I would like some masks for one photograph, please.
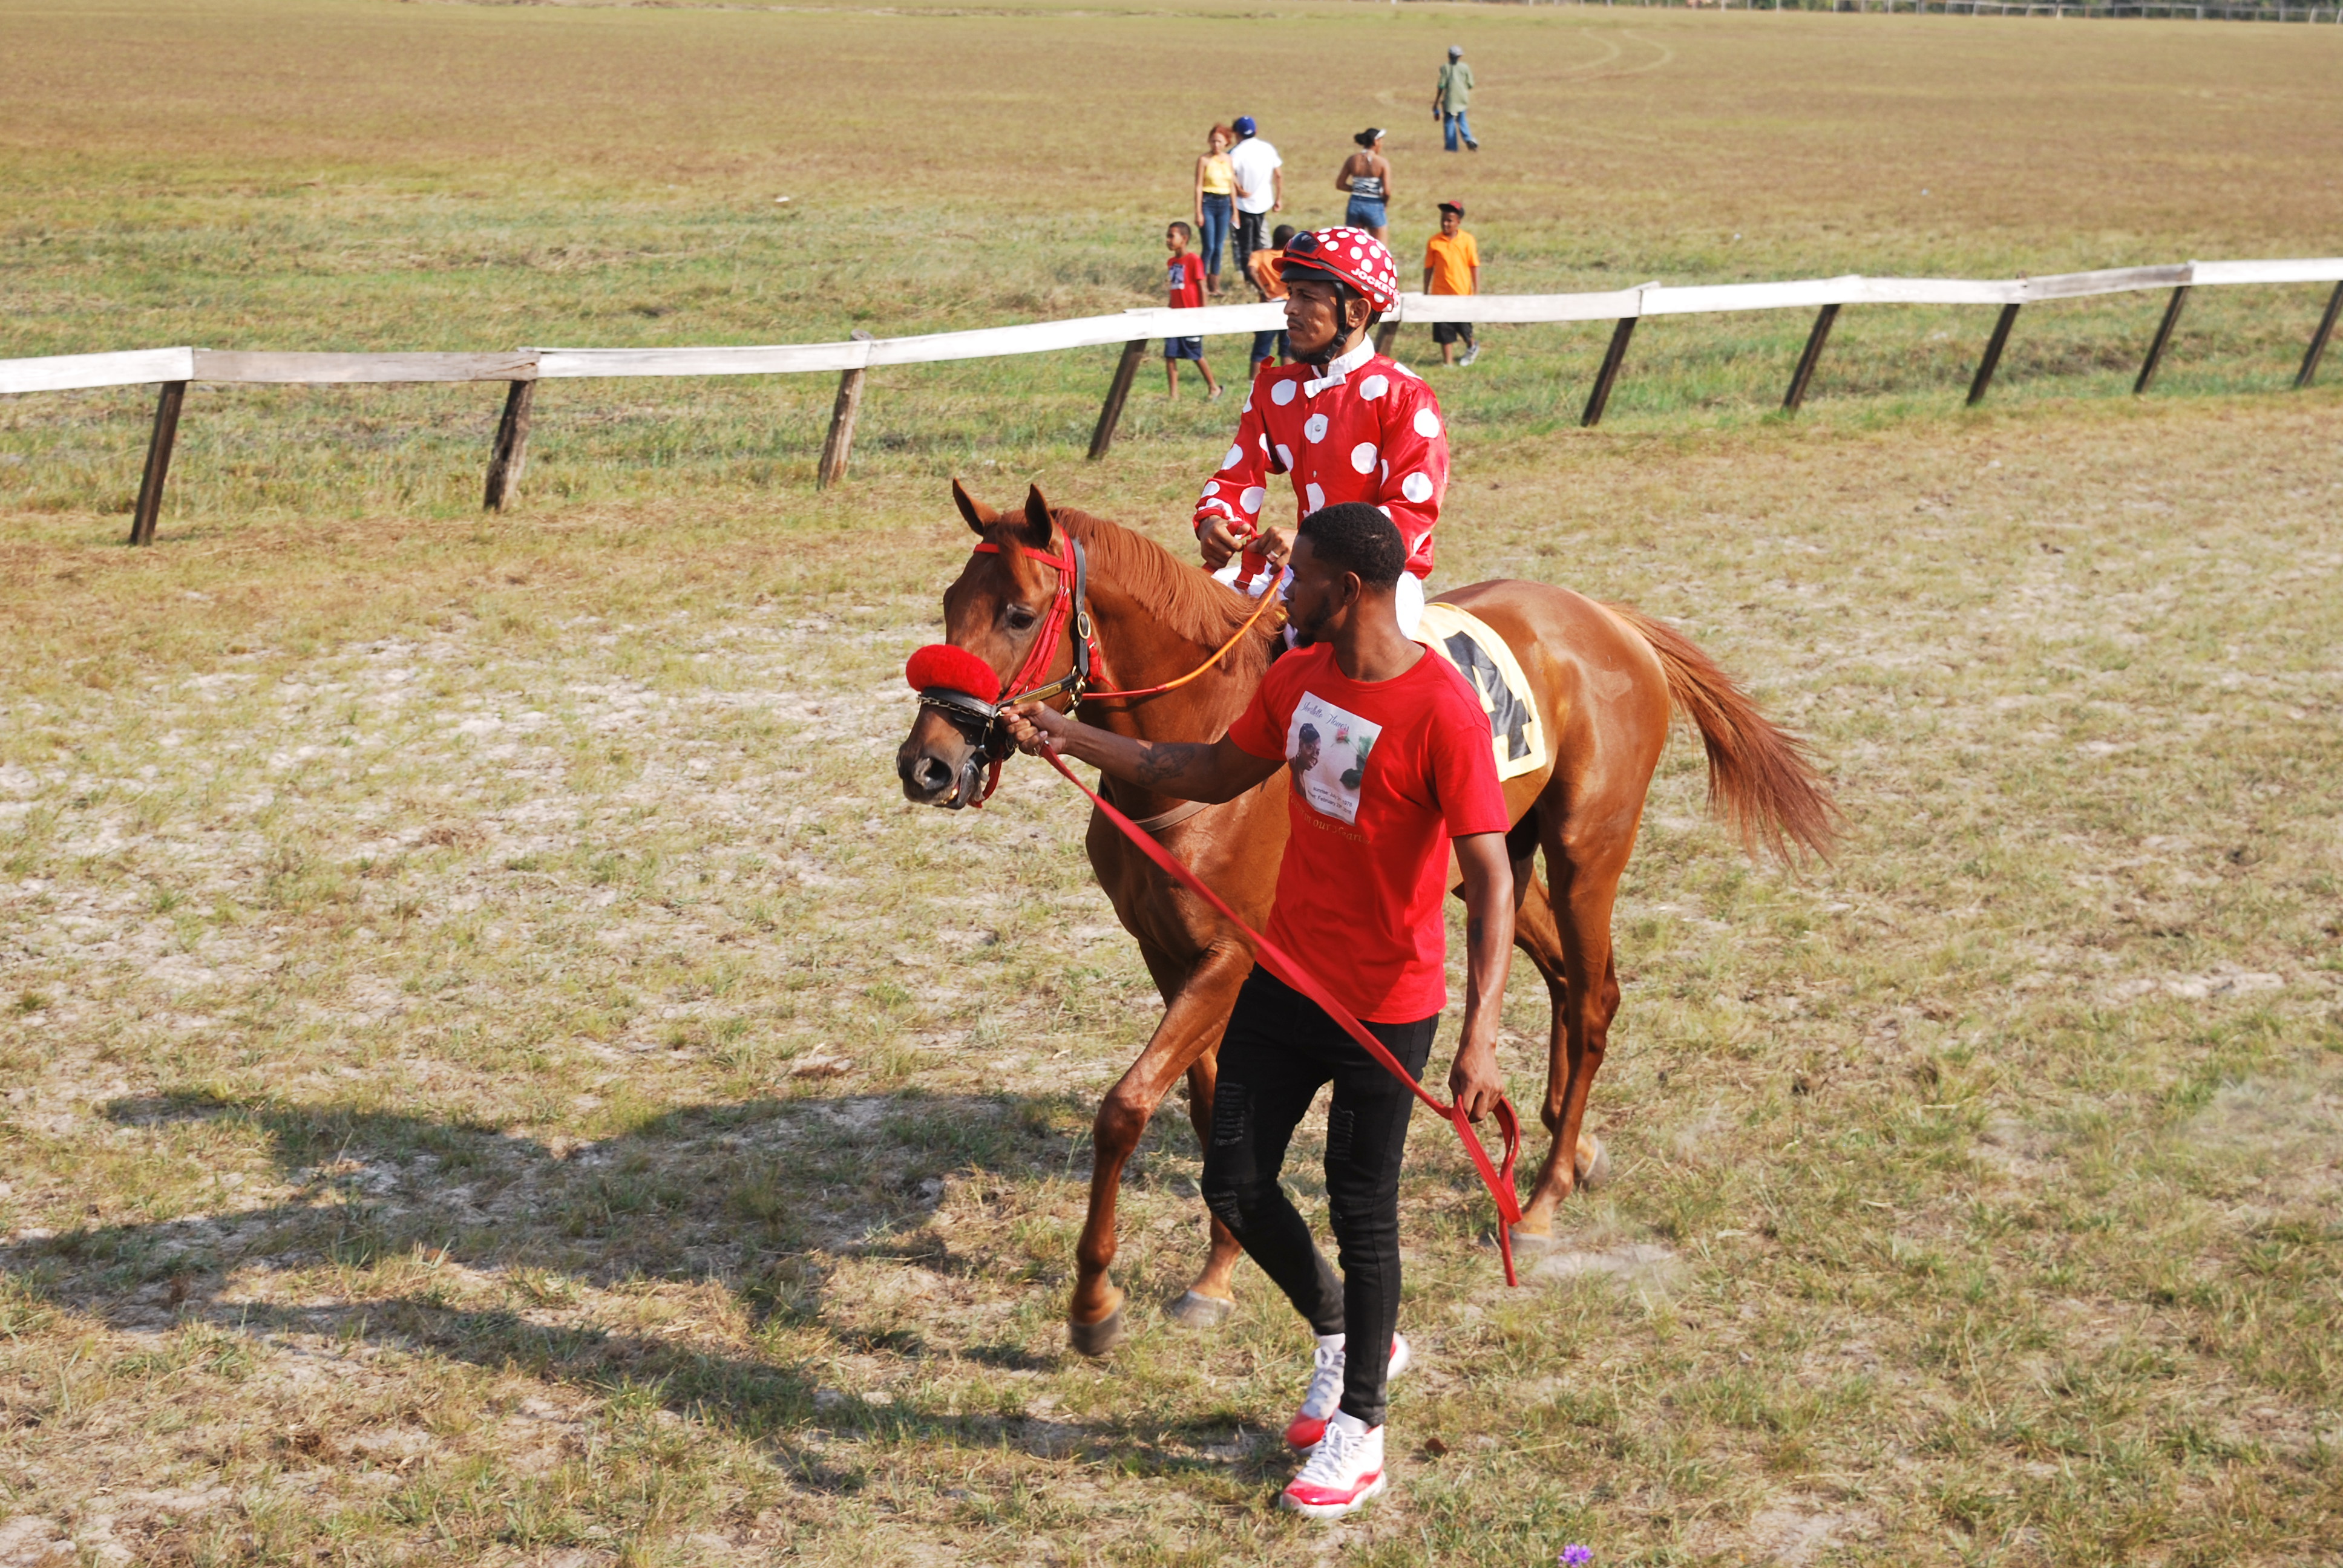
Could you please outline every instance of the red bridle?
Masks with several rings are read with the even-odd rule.
[[[1001,708],[1018,702],[1050,699],[1061,694],[1071,697],[1070,709],[1081,700],[1094,672],[1102,674],[1104,663],[1089,615],[1086,598],[1087,563],[1081,541],[1069,534],[1067,557],[1049,555],[1020,546],[1021,555],[1054,568],[1059,574],[1058,586],[1027,656],[1005,687]],[[1071,620],[1075,634],[1073,667],[1066,677],[1045,687],[1038,684]],[[987,540],[973,548],[975,554],[1002,554],[1002,546]]]
[[[1084,701],[1140,699],[1174,690],[1203,676],[1253,629],[1277,600],[1276,593],[1264,590],[1252,614],[1213,654],[1186,676],[1143,689],[1091,690],[1091,680],[1106,680],[1106,662],[1087,608],[1087,558],[1080,538],[1068,534],[1066,556],[1052,556],[1020,545],[1019,552],[1058,571],[1060,580],[1027,654],[995,702],[949,687],[920,688],[920,702],[941,712],[980,749],[988,766],[982,790],[967,803],[980,809],[996,789],[1001,767],[1011,749],[1000,714],[1012,704],[1067,698],[1069,712]],[[1071,625],[1073,665],[1067,675],[1046,684],[1038,684]],[[976,554],[1002,554],[1003,547],[988,540],[973,548]]]

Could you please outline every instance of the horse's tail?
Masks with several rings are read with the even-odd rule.
[[[1709,807],[1732,824],[1753,851],[1761,846],[1786,861],[1802,849],[1827,859],[1844,821],[1805,741],[1772,723],[1725,670],[1679,630],[1626,606],[1604,606],[1644,638],[1663,666],[1673,703],[1698,726],[1709,763]]]

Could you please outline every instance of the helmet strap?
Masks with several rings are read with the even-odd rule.
[[[1348,284],[1336,279],[1333,283],[1337,328],[1323,349],[1303,360],[1322,370],[1333,360],[1351,351],[1373,330],[1381,313],[1371,308],[1366,322],[1354,333],[1347,328],[1348,307],[1351,301],[1365,297]]]

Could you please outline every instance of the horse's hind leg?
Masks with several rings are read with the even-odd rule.
[[[1222,1220],[1207,1213],[1211,1245],[1203,1269],[1184,1292],[1167,1305],[1167,1314],[1179,1323],[1196,1328],[1216,1327],[1234,1310],[1232,1272],[1242,1253],[1241,1244]],[[1217,1082],[1217,1040],[1191,1064],[1187,1074],[1191,1121],[1201,1150],[1210,1148],[1213,1097]]]
[[[1164,1016],[1142,1053],[1105,1097],[1094,1121],[1094,1157],[1088,1212],[1077,1249],[1077,1278],[1069,1309],[1070,1341],[1078,1352],[1101,1355],[1121,1336],[1124,1294],[1111,1280],[1110,1270],[1117,1250],[1116,1209],[1122,1172],[1155,1110],[1172,1086],[1206,1052],[1217,1047],[1240,986],[1253,963],[1250,951],[1238,942],[1208,949],[1169,999]],[[1222,1238],[1215,1232],[1215,1255]],[[1158,961],[1149,954],[1151,970]]]
[[[1625,811],[1624,830],[1617,817],[1594,816],[1590,826],[1542,801],[1538,815],[1550,886],[1549,910],[1562,960],[1563,980],[1556,1030],[1562,1048],[1561,1071],[1551,1072],[1541,1118],[1555,1138],[1524,1212],[1521,1231],[1531,1235],[1550,1234],[1555,1209],[1584,1181],[1600,1180],[1605,1161],[1600,1145],[1584,1137],[1584,1118],[1592,1084],[1601,1067],[1620,996],[1613,954],[1611,923],[1617,886],[1634,845],[1637,810]]]
[[[1513,864],[1517,902],[1514,932],[1516,945],[1526,954],[1546,984],[1551,1006],[1546,1087],[1541,1109],[1549,1134],[1559,1133],[1559,1122],[1552,1109],[1561,1101],[1570,1073],[1565,1021],[1568,989],[1563,944],[1548,888],[1534,873],[1534,861],[1524,859]],[[1565,1159],[1565,1146],[1558,1136],[1554,1138],[1533,1191],[1538,1194],[1549,1190],[1557,1162]],[[1552,1210],[1550,1204],[1534,1221],[1527,1211],[1514,1233],[1517,1238],[1542,1238],[1551,1233]]]

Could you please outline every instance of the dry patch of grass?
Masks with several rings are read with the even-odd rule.
[[[984,814],[912,811],[892,788],[902,654],[926,639],[965,538],[926,481],[890,477],[814,502],[575,508],[499,527],[396,517],[197,529],[150,553],[115,548],[109,518],[20,516],[1,564],[13,667],[0,701],[0,940],[9,955],[0,1130],[0,1543],[140,1561],[1263,1561],[1318,1538],[1267,1509],[1303,1342],[1257,1272],[1231,1326],[1202,1340],[1151,1321],[1104,1367],[1067,1357],[1059,1320],[1083,1192],[1089,1110],[1152,1024],[1152,993],[1084,869],[1070,799],[1022,768]],[[1855,823],[1840,864],[1800,880],[1746,865],[1703,817],[1694,749],[1671,750],[1620,918],[1626,1012],[1595,1106],[1621,1180],[1570,1213],[1574,1250],[1506,1293],[1468,1168],[1423,1128],[1407,1180],[1411,1330],[1427,1353],[1394,1404],[1400,1490],[1332,1538],[1362,1561],[1544,1561],[1567,1538],[1624,1561],[2311,1562],[2343,1526],[2333,1321],[2342,1271],[2335,716],[2342,709],[2333,399],[2012,414],[1929,430],[1816,425],[1702,437],[1541,437],[1471,452],[1453,497],[1443,580],[1533,574],[1676,617],[1821,746]],[[1120,1272],[1141,1302],[1177,1289],[1201,1244],[1196,1150],[1173,1104],[1133,1170]],[[1078,505],[1182,487],[1182,463],[1144,450],[1063,483]],[[1544,1000],[1515,995],[1507,1070],[1533,1080]]]

